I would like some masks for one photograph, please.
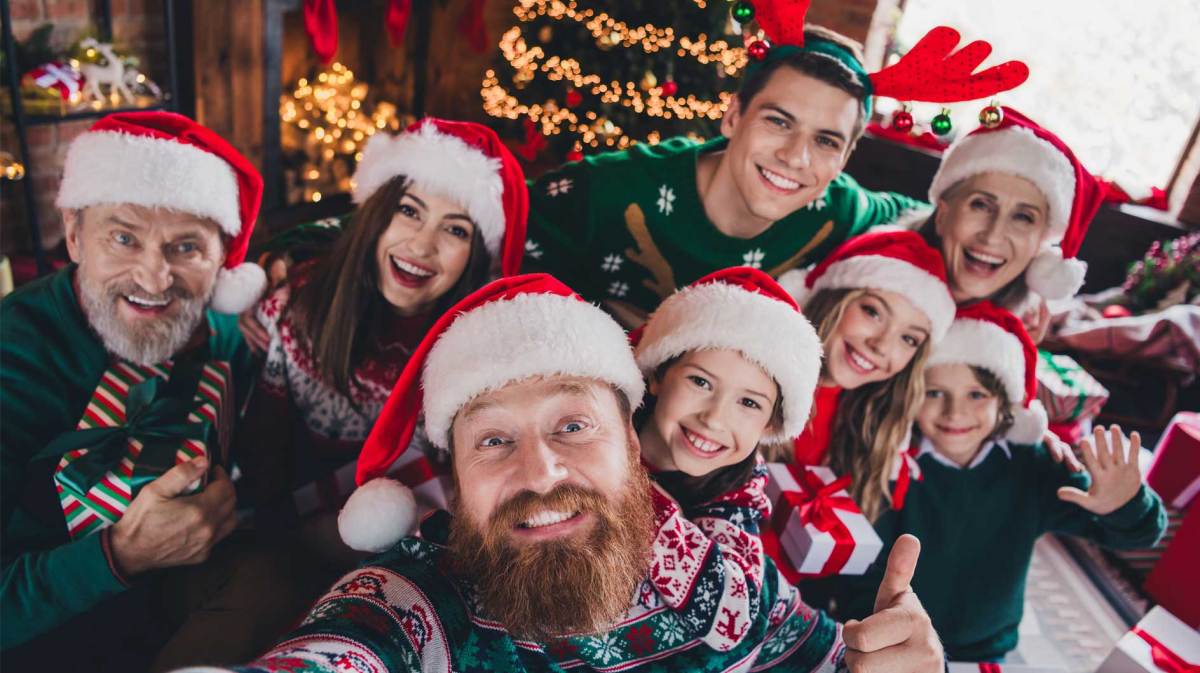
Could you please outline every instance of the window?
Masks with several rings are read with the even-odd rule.
[[[994,48],[984,67],[1011,59],[1023,60],[1030,66],[1030,79],[1018,89],[997,96],[997,102],[1020,110],[1061,137],[1092,172],[1137,190],[1167,186],[1200,116],[1200,2],[1124,2],[1117,0],[1007,0],[1003,2],[964,2],[960,0],[907,0],[890,51],[903,53],[933,27],[947,24],[961,31],[964,43],[985,38]],[[977,114],[988,100],[949,106],[957,135],[978,127]],[[913,110],[915,120],[926,122],[939,112],[940,105],[917,104]],[[888,118],[895,106],[881,101],[881,112]]]

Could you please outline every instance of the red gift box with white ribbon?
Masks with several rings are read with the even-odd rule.
[[[1114,649],[1095,673],[1194,673],[1200,670],[1200,633],[1181,621],[1163,607],[1153,607],[1138,624],[1118,641]]]
[[[870,567],[882,549],[882,542],[873,527],[846,492],[850,482],[848,477],[838,478],[829,468],[797,466],[773,462],[767,466],[770,476],[765,490],[774,508],[771,525],[788,560],[799,574],[811,578],[835,575],[861,575]]]

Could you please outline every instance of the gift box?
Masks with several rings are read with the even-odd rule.
[[[875,560],[882,548],[882,542],[873,527],[847,493],[848,477],[839,478],[826,467],[809,467],[775,463],[767,465],[770,477],[766,487],[766,492],[774,507],[771,524],[784,554],[797,572],[809,579],[837,574],[862,575]]]
[[[1016,664],[981,662],[949,662],[947,666],[947,673],[1066,673],[1065,669],[1058,667],[1037,666]]]
[[[1200,670],[1200,633],[1185,624],[1163,607],[1159,606],[1150,610],[1136,626],[1119,640],[1114,649],[1095,673],[1193,673]]]
[[[83,538],[118,521],[141,488],[178,464],[208,455],[212,467],[223,462],[230,432],[231,366],[224,361],[174,363],[169,361],[149,368],[122,362],[112,366],[103,374],[75,430],[56,438],[38,456],[59,456],[54,481],[71,539]],[[192,485],[190,493],[203,489],[205,478]]]
[[[1200,539],[1200,507],[1192,507],[1184,516],[1183,522],[1147,578],[1144,587],[1148,595],[1161,606],[1172,612],[1174,616],[1194,628],[1200,628]]]
[[[1164,501],[1181,510],[1187,509],[1200,491],[1200,413],[1190,412],[1180,412],[1173,417],[1156,446],[1152,463],[1146,475],[1146,481],[1160,496]]]
[[[1096,417],[1109,397],[1109,392],[1072,358],[1066,355],[1057,355],[1039,350],[1036,372],[1037,384],[1037,397],[1045,407],[1050,424],[1069,424]]]

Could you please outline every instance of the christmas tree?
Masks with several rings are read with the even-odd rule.
[[[737,87],[738,75],[747,62],[740,26],[731,20],[731,7],[735,13],[750,3],[717,0],[628,0],[604,2],[597,0],[519,0],[513,10],[517,21],[500,39],[496,66],[486,72],[482,87],[483,109],[512,137],[525,139],[518,151],[529,161],[548,151],[554,160],[579,158],[581,152],[623,148],[634,142],[654,142],[680,134],[704,138],[718,134],[721,117]]]

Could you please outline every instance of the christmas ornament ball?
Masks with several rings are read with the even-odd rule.
[[[578,161],[582,160],[584,154],[578,149],[572,149],[567,153],[566,157],[567,161],[571,162]]]
[[[942,112],[935,116],[931,122],[931,129],[936,135],[943,136],[947,134],[951,131],[952,127],[950,115],[946,112]]]
[[[581,93],[577,90],[572,88],[568,90],[565,97],[567,106],[572,108],[577,106],[582,103],[583,97]]]
[[[747,54],[755,60],[761,61],[766,57],[769,47],[765,41],[761,40],[756,40],[747,47]]]
[[[745,0],[740,0],[731,7],[731,16],[738,24],[746,24],[753,20],[755,13],[754,5]]]
[[[676,94],[678,90],[677,84],[672,80],[666,80],[661,86],[662,95],[667,96],[672,96]]]
[[[892,121],[892,126],[894,130],[906,133],[911,131],[914,125],[914,121],[911,113],[905,110],[900,110],[894,113]]]
[[[1003,120],[1003,112],[1000,107],[993,105],[989,105],[981,110],[979,117],[980,124],[986,128],[991,129],[997,128]]]

